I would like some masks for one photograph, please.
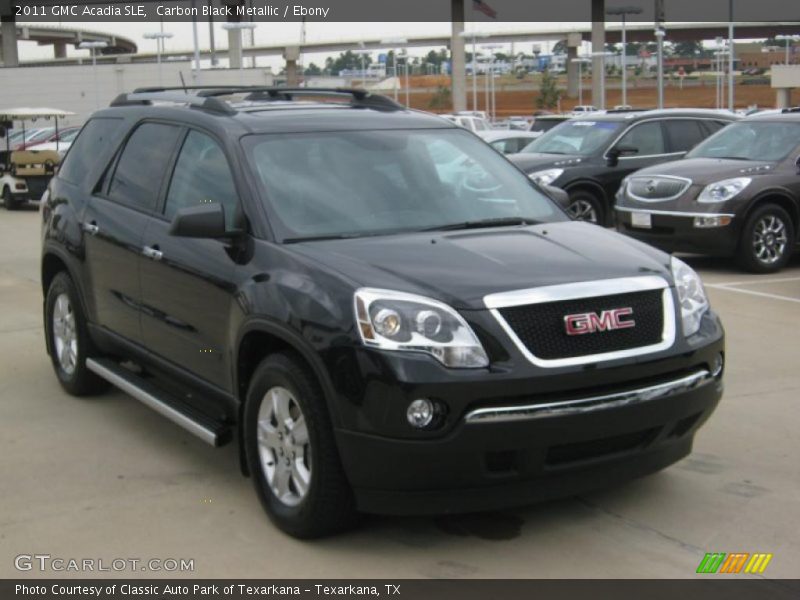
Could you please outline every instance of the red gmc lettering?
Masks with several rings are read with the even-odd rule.
[[[632,308],[627,307],[602,311],[599,315],[593,312],[568,315],[564,317],[566,332],[569,335],[582,335],[592,333],[599,331],[608,331],[635,327],[635,322],[633,319],[627,320],[622,319],[633,314]]]

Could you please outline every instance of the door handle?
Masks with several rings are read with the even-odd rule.
[[[97,234],[100,229],[98,225],[94,221],[90,223],[83,223],[82,226],[83,231],[93,236]]]
[[[146,257],[156,261],[162,260],[163,254],[159,249],[158,246],[148,247],[150,246],[145,246],[142,251],[142,254]]]

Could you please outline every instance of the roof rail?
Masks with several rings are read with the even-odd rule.
[[[231,114],[237,111],[230,104],[220,101],[216,97],[236,94],[247,94],[243,99],[249,101],[291,101],[300,96],[318,96],[349,97],[351,106],[356,107],[388,111],[405,110],[404,106],[382,95],[374,94],[362,89],[342,88],[307,88],[285,87],[217,85],[219,86],[152,87],[138,88],[131,94],[119,96],[111,105],[118,106],[137,104],[147,104],[158,100],[182,103],[212,111]]]
[[[206,97],[184,93],[175,93],[171,91],[161,90],[156,88],[152,91],[146,88],[136,90],[130,94],[121,94],[114,99],[110,105],[112,107],[143,105],[152,105],[154,101],[171,102],[181,104],[186,104],[192,107],[204,109],[215,113],[231,115],[237,113],[230,105],[214,97]]]

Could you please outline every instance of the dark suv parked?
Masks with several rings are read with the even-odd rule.
[[[397,514],[470,511],[511,506],[607,485],[661,469],[690,453],[694,433],[714,409],[722,393],[723,329],[709,306],[699,278],[687,265],[635,240],[595,226],[573,222],[536,185],[475,136],[432,115],[407,110],[387,99],[362,92],[272,89],[216,89],[189,94],[150,90],[123,96],[88,120],[43,201],[42,278],[47,348],[60,383],[73,395],[89,394],[110,382],[213,445],[238,437],[242,465],[274,523],[292,535],[309,538],[349,526],[357,511]]]
[[[568,192],[569,202],[566,207],[572,218],[609,225],[613,223],[614,197],[624,177],[639,169],[681,158],[695,145],[738,117],[720,111],[702,110],[666,109],[643,111],[610,111],[603,113],[592,113],[571,119],[548,131],[509,159],[537,182],[557,186]]]
[[[727,128],[707,140],[688,154],[685,160],[642,170],[625,180],[618,193],[618,228],[627,234],[666,250],[701,253],[736,257],[743,268],[756,272],[772,272],[784,267],[799,242],[800,220],[800,109],[790,109],[781,114],[754,115]]]

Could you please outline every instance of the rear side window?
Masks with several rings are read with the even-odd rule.
[[[708,130],[710,135],[712,135],[731,123],[728,122],[708,120],[704,122],[706,127]]]
[[[207,135],[196,131],[191,131],[185,140],[172,177],[165,206],[165,215],[170,221],[180,209],[191,207],[206,203],[218,203],[223,206],[226,219],[226,228],[230,231],[235,223],[235,213],[237,205],[237,195],[233,177],[223,150],[216,141]]]
[[[74,184],[79,185],[83,183],[91,170],[99,160],[107,161],[110,145],[123,120],[112,118],[96,118],[87,122],[72,145],[59,171],[59,178]]]
[[[663,154],[666,152],[661,123],[657,121],[653,121],[636,125],[619,140],[618,146],[635,148],[638,152],[633,156],[645,156]]]
[[[158,200],[158,195],[165,171],[176,144],[180,130],[177,126],[156,123],[144,123],[137,128],[128,140],[120,158],[110,184],[108,195],[111,200],[142,210],[154,210]]]
[[[669,120],[664,123],[666,127],[667,133],[669,140],[671,152],[687,152],[704,139],[705,135],[698,120],[683,119],[681,120]]]

